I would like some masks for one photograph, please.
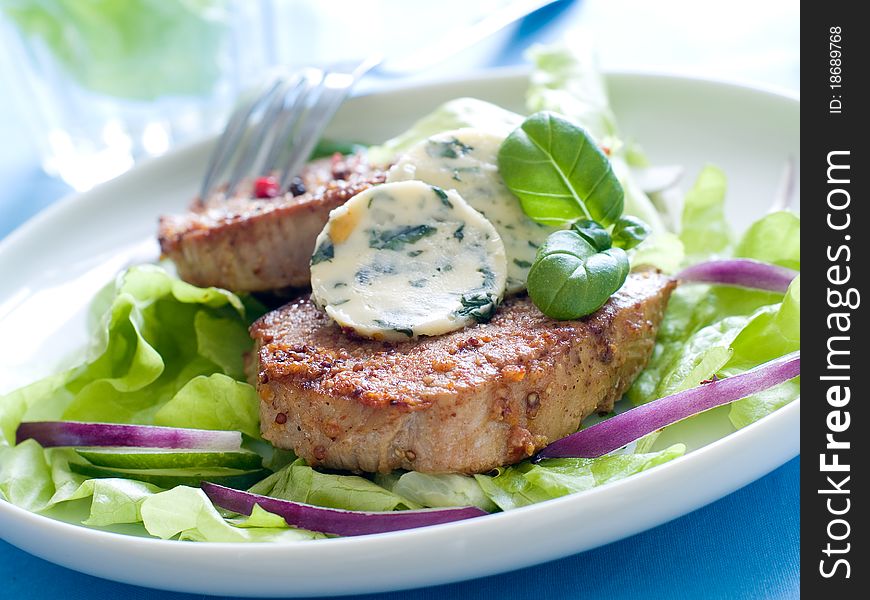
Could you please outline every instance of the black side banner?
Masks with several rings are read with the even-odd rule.
[[[802,363],[801,585],[809,598],[866,598],[869,567],[865,563],[868,540],[866,525],[868,474],[866,464],[869,433],[867,388],[863,376],[868,373],[867,325],[865,302],[870,302],[865,281],[870,262],[870,238],[867,206],[869,173],[866,111],[870,106],[865,79],[870,60],[867,24],[859,15],[860,2],[803,2],[801,75],[803,91],[801,192],[806,234],[804,292]]]

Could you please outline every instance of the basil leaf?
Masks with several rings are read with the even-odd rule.
[[[575,231],[563,230],[551,234],[539,251],[535,262],[529,272],[528,281],[528,292],[534,304],[547,316],[557,319],[575,319],[595,312],[623,285],[630,269],[627,254],[621,248],[612,248],[600,252]]]
[[[642,242],[651,233],[651,229],[644,221],[632,216],[625,215],[620,218],[614,226],[612,234],[613,245],[626,250],[633,248]]]
[[[596,221],[584,219],[573,222],[571,228],[599,251],[606,250],[612,246],[612,241],[610,233]]]
[[[585,130],[574,122],[556,113],[541,111],[529,117],[505,139],[500,148],[498,156],[499,171],[507,187],[520,199],[523,210],[532,219],[543,224],[560,225],[581,218],[594,220],[605,226],[613,224],[623,212],[624,193],[608,159]]]

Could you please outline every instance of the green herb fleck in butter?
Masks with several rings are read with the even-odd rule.
[[[330,214],[330,219],[317,241],[311,267],[313,299],[339,325],[365,337],[400,342],[421,335],[438,335],[491,319],[504,294],[508,266],[503,243],[493,224],[476,211],[454,190],[447,190],[419,181],[404,181],[380,185],[360,193]],[[340,228],[341,242],[335,234],[334,227]]]

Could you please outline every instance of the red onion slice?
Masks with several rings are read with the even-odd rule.
[[[152,426],[64,421],[21,422],[16,434],[16,444],[28,439],[33,439],[44,447],[71,446],[79,447],[102,446],[213,450],[232,451],[241,449],[241,432],[233,431],[205,430]]]
[[[473,506],[453,508],[379,512],[350,511],[320,507],[245,492],[211,483],[204,482],[200,485],[206,494],[216,506],[241,514],[250,515],[255,504],[267,511],[283,517],[289,525],[308,530],[344,536],[364,535],[409,529],[451,522],[488,515],[486,511]]]
[[[632,409],[552,443],[543,449],[535,458],[535,462],[545,458],[573,457],[594,458],[607,454],[655,431],[706,410],[744,398],[794,378],[800,374],[800,351],[786,355],[741,374],[714,381],[670,395]]]
[[[708,283],[743,287],[785,293],[793,279],[798,275],[797,271],[771,264],[750,259],[725,259],[702,262],[688,267],[676,275],[679,280],[689,282]]]

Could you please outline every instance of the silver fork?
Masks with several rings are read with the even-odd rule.
[[[212,152],[200,190],[200,200],[205,201],[216,192],[227,171],[229,175],[223,194],[230,198],[247,176],[263,176],[278,172],[279,191],[285,191],[310,154],[325,128],[357,82],[363,75],[381,62],[381,56],[372,56],[358,63],[336,65],[326,70],[307,68],[292,72],[279,72],[274,74],[252,94],[238,104]]]
[[[332,117],[356,83],[363,75],[383,62],[383,56],[375,55],[355,64],[339,64],[325,71],[314,68],[273,76],[254,94],[239,104],[231,116],[212,153],[200,191],[200,200],[205,201],[215,192],[225,172],[232,166],[224,194],[231,197],[246,176],[267,175],[279,170],[279,191],[285,191],[308,157]],[[403,75],[437,63],[529,14],[550,4],[556,0],[516,0],[503,8],[487,14],[478,20],[414,51],[387,61],[378,71],[389,76]]]

